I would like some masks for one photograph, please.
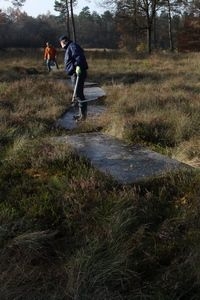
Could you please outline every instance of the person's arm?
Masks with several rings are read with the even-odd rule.
[[[67,73],[67,74],[71,76],[75,71],[74,61],[73,54],[71,47],[70,46],[66,49],[64,61],[65,70]]]
[[[79,66],[80,68],[82,64],[82,53],[81,49],[82,50],[78,45],[74,45],[73,50],[73,55],[74,63],[75,67]]]
[[[84,51],[79,45],[75,44],[74,44],[72,48],[73,57],[75,69],[76,67],[80,67],[79,75],[81,71],[81,70],[85,70],[89,68],[88,67],[84,53]]]

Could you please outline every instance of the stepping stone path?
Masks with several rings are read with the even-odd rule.
[[[97,99],[99,103],[106,95],[104,91],[101,88],[97,87],[95,83],[86,83],[85,85],[84,92],[85,96],[88,101],[88,114],[87,118],[90,122],[90,120],[96,118],[105,111],[105,107],[102,105],[97,104],[96,105]],[[57,121],[56,126],[59,126],[69,130],[72,129],[76,128],[80,125],[74,121],[73,116],[77,114],[78,112],[78,107],[74,108],[70,107],[67,111],[65,115]]]
[[[89,160],[93,166],[102,172],[113,177],[113,179],[122,184],[129,184],[136,183],[182,169],[190,169],[191,167],[178,161],[152,151],[145,148],[139,145],[133,146],[127,145],[122,141],[105,134],[94,132],[96,133],[86,133],[63,136],[55,139],[59,142],[70,144],[75,149],[79,155],[83,156]],[[94,118],[105,111],[105,107],[102,105],[97,105],[98,100],[105,96],[104,91],[100,88],[90,84],[86,84],[84,91],[87,99],[91,99],[88,103],[88,120],[93,116]],[[57,125],[70,130],[77,127],[77,123],[73,119],[74,112],[71,108],[62,118],[57,121]]]
[[[76,149],[79,154],[87,158],[95,168],[111,176],[120,183],[127,184],[136,183],[154,177],[160,176],[166,173],[179,170],[181,168],[188,168],[188,166],[184,164],[152,151],[148,150],[141,146],[130,146],[115,138],[99,133],[85,133],[83,134],[71,135],[59,138],[59,141],[69,144]]]

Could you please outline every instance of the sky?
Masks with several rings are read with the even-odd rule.
[[[41,14],[45,14],[49,11],[50,13],[55,15],[57,14],[54,10],[54,4],[55,0],[26,0],[26,1],[24,5],[21,10],[26,12],[27,14],[31,16],[36,17]],[[78,5],[74,9],[74,13],[77,14],[81,11],[83,7],[87,6],[90,8],[90,12],[96,11],[99,14],[103,13],[104,10],[96,3],[99,1],[91,0],[78,0]],[[11,6],[11,1],[7,0],[0,0],[0,7],[1,9],[5,9],[9,6]]]

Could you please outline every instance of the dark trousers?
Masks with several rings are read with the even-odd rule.
[[[51,67],[54,63],[55,64],[57,69],[59,69],[58,64],[56,60],[57,59],[47,59],[46,62],[49,73],[51,71]]]
[[[79,75],[78,86],[77,84],[76,98],[78,98],[79,108],[79,113],[85,117],[86,117],[87,113],[87,102],[81,102],[85,100],[84,91],[84,84],[87,77],[87,72],[84,70],[82,70],[81,74]],[[73,87],[75,87],[75,84],[77,79],[77,75],[75,74],[73,74],[71,78],[72,80]]]

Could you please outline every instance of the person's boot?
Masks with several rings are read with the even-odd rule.
[[[78,114],[73,117],[75,121],[76,120],[77,122],[81,121],[85,121],[86,120],[86,116],[82,114]]]
[[[87,103],[83,103],[85,104],[81,106],[80,109],[82,117],[82,118],[84,121],[87,117]]]
[[[86,120],[87,115],[87,111],[83,111],[82,107],[79,107],[79,114],[75,115],[74,118],[77,122]]]

